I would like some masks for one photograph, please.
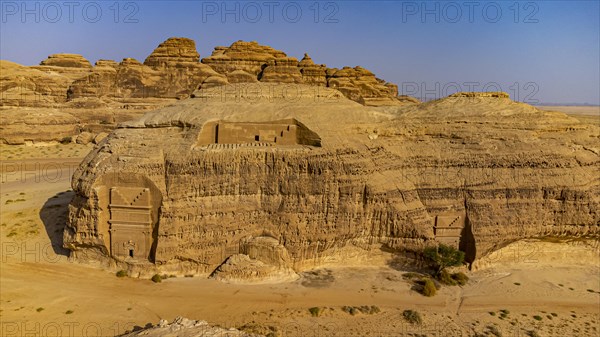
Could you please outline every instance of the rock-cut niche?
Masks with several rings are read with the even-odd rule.
[[[99,210],[98,231],[110,255],[117,259],[141,262],[147,261],[154,262],[157,240],[159,212],[162,199],[161,193],[148,178],[135,174],[129,175],[125,174],[117,175],[110,174],[103,176],[102,183],[95,188],[98,195]]]
[[[214,144],[253,144],[267,146],[304,145],[321,147],[321,140],[318,134],[317,134],[295,119],[284,119],[284,120],[261,122],[236,122],[220,120],[214,121],[210,121],[204,124],[198,136],[198,146],[206,146]]]

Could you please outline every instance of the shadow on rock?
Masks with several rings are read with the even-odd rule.
[[[40,211],[39,216],[43,223],[55,254],[69,257],[69,251],[63,247],[63,232],[66,224],[68,213],[68,206],[74,195],[74,192],[70,191],[68,192],[60,192],[47,200]]]
[[[393,257],[387,261],[387,265],[392,269],[403,272],[426,272],[430,270],[428,263],[424,259],[421,254],[416,252],[406,251],[398,251],[382,248],[383,251],[389,252],[393,254]]]

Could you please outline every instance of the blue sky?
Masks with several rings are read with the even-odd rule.
[[[0,58],[32,66],[54,53],[65,52],[82,54],[93,63],[100,58],[119,60],[129,56],[143,61],[160,42],[173,35],[195,39],[201,57],[209,56],[215,46],[228,45],[237,40],[254,40],[284,51],[291,56],[300,58],[307,51],[315,62],[334,67],[362,65],[386,80],[399,84],[401,92],[419,97],[436,98],[458,90],[491,90],[500,89],[509,93],[513,99],[527,102],[586,103],[600,104],[600,1],[550,1],[528,2],[500,1],[299,1],[291,2],[269,1],[32,1],[3,1],[0,16]]]

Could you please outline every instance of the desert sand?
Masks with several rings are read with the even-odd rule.
[[[600,269],[598,242],[573,241],[543,242],[532,240],[507,246],[481,261],[477,270],[469,272],[470,282],[464,287],[443,287],[435,297],[427,298],[411,290],[411,284],[401,276],[407,272],[394,263],[394,257],[383,252],[373,254],[367,263],[341,268],[330,266],[304,273],[299,280],[287,283],[250,285],[228,284],[214,280],[189,277],[169,278],[158,284],[146,279],[120,278],[98,266],[84,265],[69,261],[63,248],[59,246],[68,205],[73,194],[69,187],[72,170],[92,146],[71,144],[40,147],[2,145],[1,223],[2,265],[0,276],[1,336],[45,335],[56,336],[112,336],[165,319],[171,321],[178,316],[204,320],[214,325],[240,328],[246,331],[279,336],[469,336],[479,333],[497,331],[506,336],[523,336],[534,331],[540,336],[597,336],[600,317]],[[351,315],[341,309],[345,306],[377,306],[379,313]],[[417,310],[424,320],[421,325],[410,324],[401,317],[406,309]],[[308,310],[313,307],[322,307],[319,317],[313,317]]]

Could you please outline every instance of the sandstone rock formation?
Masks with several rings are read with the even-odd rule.
[[[255,41],[250,42],[238,41],[233,43],[230,47],[216,47],[211,56],[202,59],[202,63],[208,65],[217,72],[224,75],[236,70],[242,70],[257,77],[262,70],[265,64],[278,58],[284,58],[288,56],[281,51],[276,50],[270,47],[260,45]]]
[[[24,106],[45,107],[49,107],[66,102],[66,91],[71,81],[68,77],[56,73],[52,74],[30,67],[25,67],[9,61],[0,60],[0,88],[1,106],[24,107]]]
[[[320,86],[327,86],[327,69],[325,65],[316,65],[313,61],[308,54],[305,53],[303,59],[299,62],[299,66],[301,69],[302,76],[304,83]]]
[[[362,104],[375,106],[388,105],[392,105],[396,102],[400,105],[397,99],[398,89],[396,85],[389,84],[382,80],[376,78],[373,73],[361,67],[358,66],[354,68],[345,67],[332,73],[329,78],[328,82],[328,86],[339,90],[347,97]]]
[[[397,86],[375,78],[373,74],[359,67],[351,71],[343,70],[336,75],[337,69],[329,69],[324,65],[316,65],[307,54],[300,62],[281,51],[253,42],[236,41],[230,47],[216,47],[212,55],[201,60],[194,41],[186,38],[169,38],[158,46],[143,63],[131,58],[125,58],[120,62],[109,60],[98,60],[93,67],[83,56],[75,54],[59,54],[51,55],[37,66],[28,67],[0,59],[0,107],[2,114],[7,114],[7,124],[0,126],[2,133],[0,142],[6,143],[18,139],[31,142],[57,141],[66,136],[74,137],[80,132],[98,132],[113,129],[119,121],[140,116],[146,111],[173,103],[177,99],[187,98],[200,87],[204,89],[235,83],[253,83],[257,81],[275,83],[305,84],[322,87],[337,87],[348,97],[364,105],[401,105],[419,103],[415,99],[397,96]],[[54,120],[53,116],[43,117],[46,112],[54,115],[59,112],[71,115],[70,120],[78,121],[72,124],[49,123],[57,135],[53,138],[51,133],[39,133],[44,137],[18,129],[17,125],[11,118],[13,112],[24,107],[38,108],[37,115],[39,119],[29,121],[27,125],[40,129],[46,127],[46,120]],[[20,131],[27,134],[24,138]]]
[[[261,335],[251,334],[232,328],[227,329],[219,327],[211,326],[205,321],[196,320],[192,320],[182,317],[177,317],[170,323],[164,319],[160,320],[158,324],[152,327],[139,330],[121,335],[121,337],[132,337],[136,336],[157,337],[171,336],[188,337],[258,337]]]
[[[76,80],[69,89],[69,99],[83,97],[102,97],[106,96],[117,99],[134,98],[184,98],[189,96],[206,78],[219,75],[209,67],[200,63],[198,54],[194,41],[186,38],[170,38],[158,46],[143,64],[134,59],[126,58],[116,66],[113,62],[107,62],[97,63],[96,66],[88,76]]]
[[[314,267],[332,258],[345,259],[347,250],[390,250],[402,254],[439,242],[461,247],[470,263],[509,243],[524,238],[551,236],[598,236],[600,232],[599,127],[582,123],[561,113],[544,111],[506,98],[505,94],[458,95],[422,104],[384,109],[364,106],[345,98],[333,88],[321,88],[317,100],[313,86],[304,85],[253,83],[245,93],[225,87],[234,94],[223,99],[222,88],[200,89],[192,98],[147,114],[138,120],[122,124],[88,155],[73,177],[74,196],[63,241],[74,258],[109,259],[137,270],[160,270],[223,277],[233,281],[256,277],[264,280]],[[292,85],[299,94],[290,100],[286,93]],[[370,75],[363,70],[347,69],[343,73]]]
[[[50,55],[47,59],[41,62],[40,65],[45,66],[65,67],[78,68],[90,68],[92,67],[89,61],[82,56],[77,54],[56,54]]]
[[[361,67],[345,67],[341,70],[328,68],[324,65],[316,65],[307,53],[300,62],[280,51],[267,46],[263,46],[254,41],[250,42],[237,41],[229,47],[216,47],[211,56],[203,59],[202,63],[209,65],[219,73],[233,79],[230,83],[237,83],[244,82],[239,75],[233,76],[234,72],[241,70],[256,78],[246,82],[258,80],[262,82],[306,84],[318,86],[326,86],[338,89],[347,97],[364,105],[381,106],[412,104],[417,99],[409,100],[398,98],[398,86],[376,78],[374,74]],[[209,83],[211,87],[216,85]]]

